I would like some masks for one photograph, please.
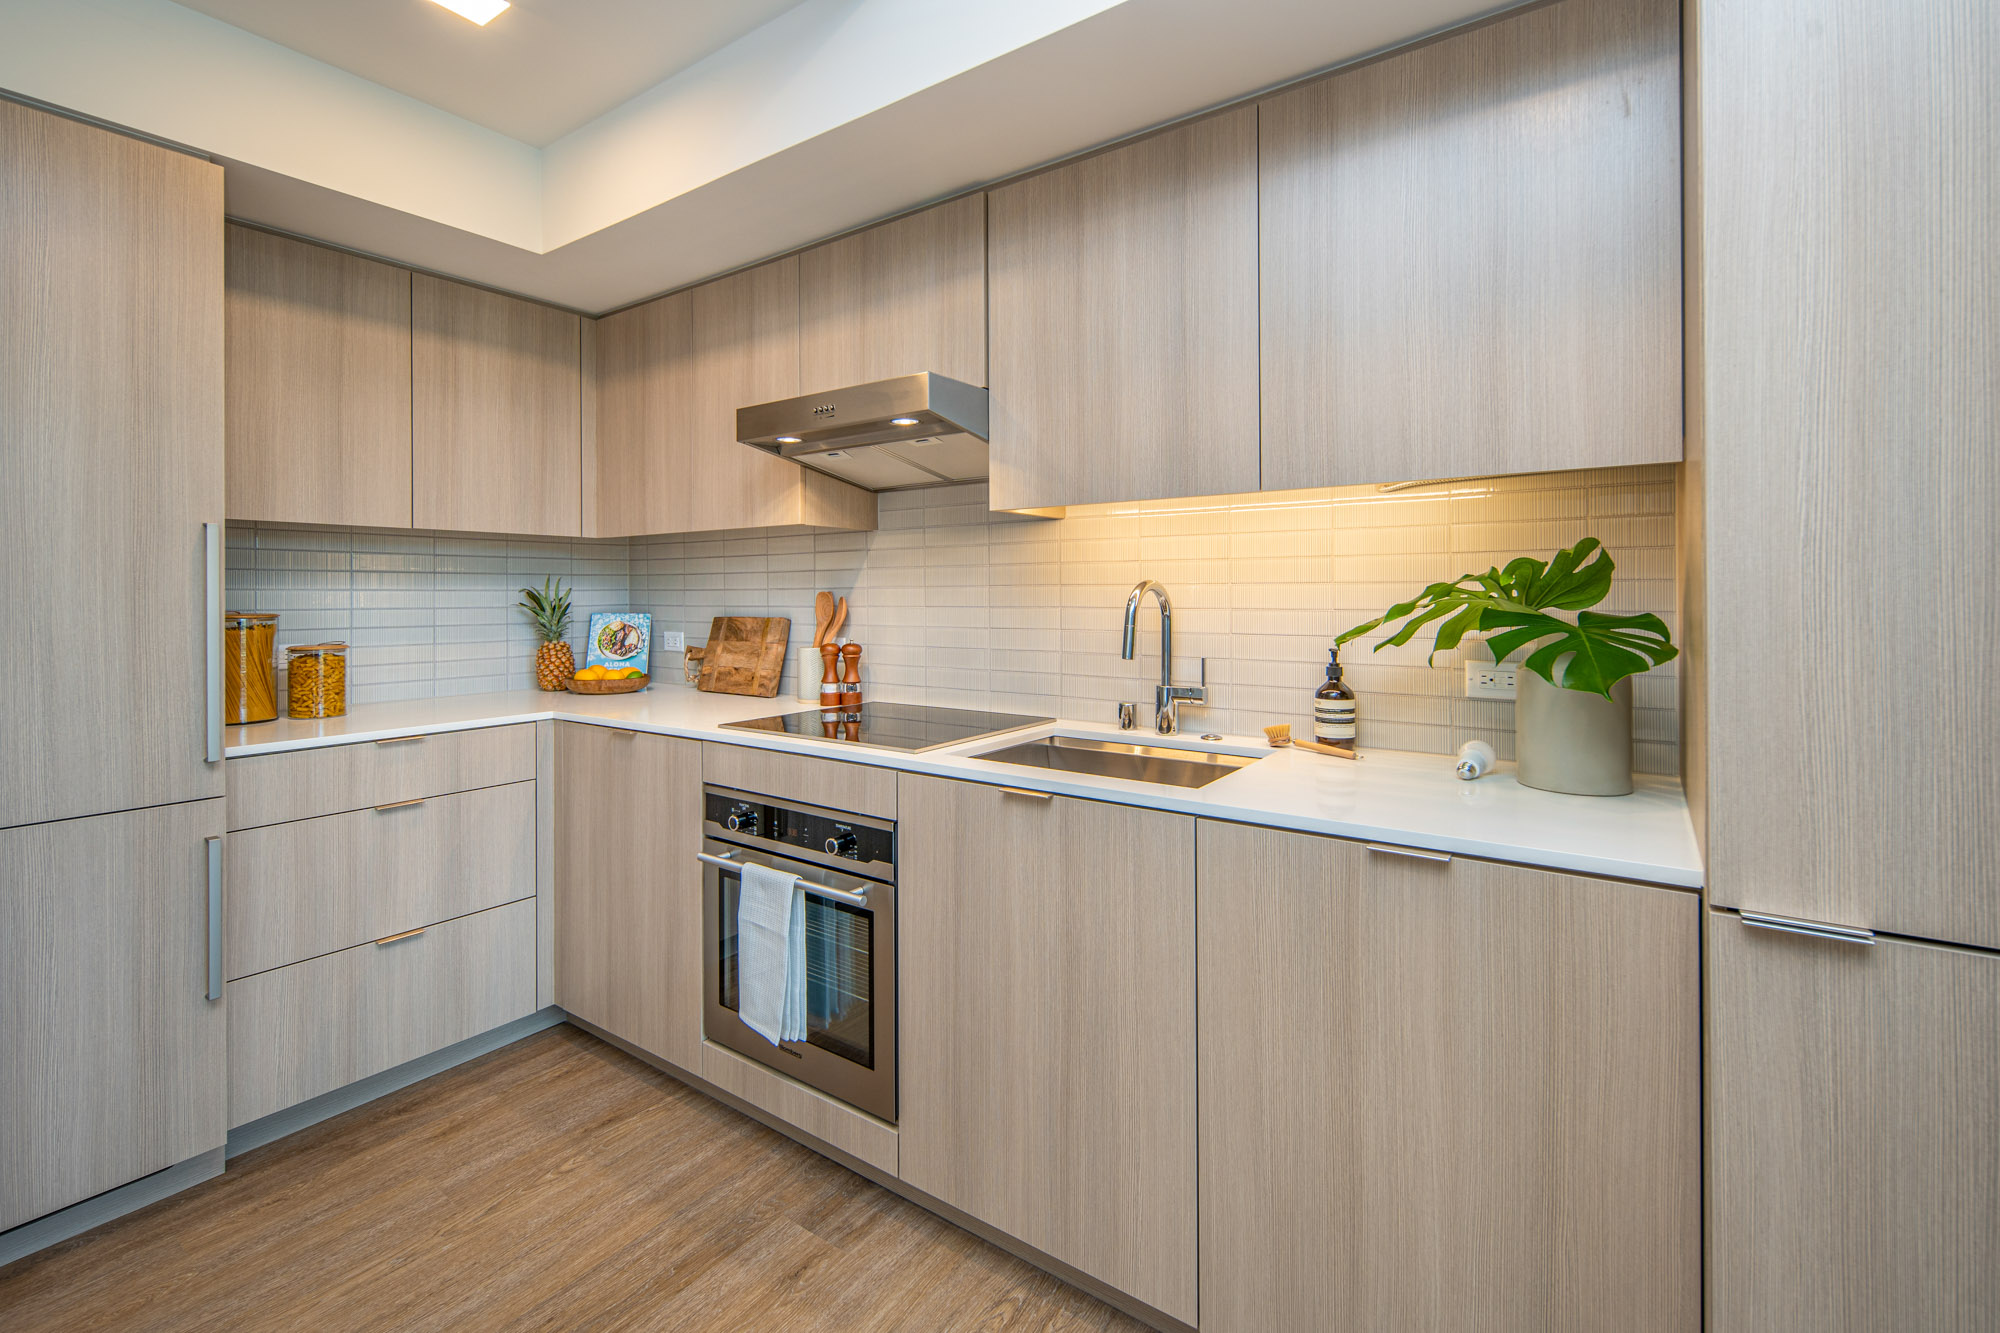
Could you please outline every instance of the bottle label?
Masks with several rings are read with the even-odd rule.
[[[1356,736],[1356,699],[1315,699],[1314,738],[1323,742],[1352,742]]]

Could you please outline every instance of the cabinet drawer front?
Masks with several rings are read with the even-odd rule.
[[[535,908],[528,900],[448,921],[392,943],[363,945],[229,983],[229,1122],[233,1128],[532,1013],[535,1007]]]
[[[226,967],[232,980],[535,895],[536,784],[523,782],[422,800],[416,804],[368,809],[232,833],[227,846],[228,885]]]
[[[749,747],[704,742],[703,775],[706,782],[827,807],[893,819],[897,812],[897,773],[891,769],[826,760]]]
[[[532,725],[524,724],[409,737],[228,760],[229,824],[231,831],[355,810],[395,802],[532,779],[535,775],[536,749]]]

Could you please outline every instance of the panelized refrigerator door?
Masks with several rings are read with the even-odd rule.
[[[12,607],[0,652],[0,827],[222,795],[223,777],[207,682],[221,606],[211,604],[203,524],[223,521],[223,268],[222,171],[201,159],[10,103],[0,102],[0,321],[9,343],[0,361],[0,559]]]
[[[212,800],[0,831],[0,1127],[0,1231],[224,1145],[226,1133],[226,1045],[219,910],[224,801]]]

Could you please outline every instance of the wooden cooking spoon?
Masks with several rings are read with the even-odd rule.
[[[822,591],[817,594],[815,601],[816,626],[813,643],[816,648],[826,642],[829,636],[829,629],[835,613],[835,596],[829,591]]]
[[[837,606],[826,634],[826,641],[831,642],[836,638],[847,620],[848,610],[848,604],[846,598],[840,597]]]

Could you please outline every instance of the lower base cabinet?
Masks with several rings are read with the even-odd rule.
[[[0,1229],[6,1229],[222,1146],[226,1136],[225,1002],[206,999],[210,956],[207,841],[224,835],[225,801],[215,799],[0,831]]]
[[[1190,1325],[1196,1318],[1194,821],[1187,816],[905,774],[899,793],[900,1175],[908,1184]]]
[[[1848,1333],[1892,1329],[1953,1333],[1992,1330],[2000,1313],[2000,954],[1882,938],[1869,947],[1751,929],[1729,912],[1710,915],[1710,1328],[1717,1333]]]
[[[1201,1319],[1203,1333],[1282,1329],[1698,1330],[1701,1324],[1698,901],[1694,894],[1466,860],[1441,861],[1370,850],[1360,843],[1204,821],[1199,826]]]
[[[531,1014],[535,1009],[535,903],[527,899],[229,982],[229,1120],[231,1129]]]
[[[702,749],[696,741],[584,724],[557,723],[555,766],[554,1000],[565,1011],[687,1071],[702,1068],[702,874],[696,857],[700,849]]]

